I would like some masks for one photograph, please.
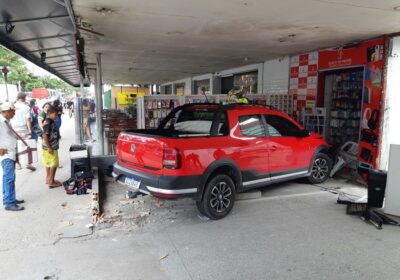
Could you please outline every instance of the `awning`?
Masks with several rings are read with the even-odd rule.
[[[73,86],[80,86],[81,75],[85,77],[84,83],[88,85],[88,78],[85,72],[83,59],[83,55],[79,55],[79,49],[83,54],[83,48],[77,45],[76,28],[72,9],[69,1],[57,0],[22,0],[14,1],[0,0],[0,44],[11,50],[60,78]]]

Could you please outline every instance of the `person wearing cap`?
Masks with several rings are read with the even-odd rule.
[[[10,121],[15,115],[15,107],[9,103],[5,103],[0,106],[1,115],[0,116],[0,159],[3,172],[3,203],[5,210],[12,211],[20,211],[25,209],[19,205],[25,201],[16,199],[15,184],[15,174],[17,138],[16,133],[11,126]]]
[[[11,124],[15,131],[24,139],[29,139],[32,134],[32,124],[31,111],[30,107],[26,104],[26,93],[20,92],[17,96],[17,100],[15,103],[15,117],[12,119]],[[27,164],[26,168],[33,171],[37,169],[30,164]],[[17,162],[17,169],[21,169],[21,167]]]

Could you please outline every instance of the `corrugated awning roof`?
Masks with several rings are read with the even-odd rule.
[[[81,77],[77,61],[77,54],[75,40],[76,28],[73,13],[69,0],[16,0],[12,1],[0,0],[0,44],[17,53],[30,61],[62,79],[73,86],[79,86]],[[87,78],[84,83],[88,84]]]

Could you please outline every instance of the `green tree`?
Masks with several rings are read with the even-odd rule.
[[[8,83],[17,85],[21,86],[20,90],[25,90],[25,86],[29,79],[29,72],[22,60],[19,56],[12,52],[0,46],[0,67],[7,67],[10,71],[8,75]],[[4,83],[4,77],[5,76],[1,75],[0,82]]]
[[[6,66],[9,70],[8,79],[8,83],[18,85],[20,91],[32,91],[33,88],[44,88],[55,89],[60,91],[64,94],[69,95],[73,94],[78,90],[76,89],[60,79],[51,77],[50,75],[46,75],[41,77],[36,76],[29,72],[22,59],[22,58],[13,52],[1,46],[0,47],[0,68]],[[4,83],[4,76],[0,74],[0,83]]]

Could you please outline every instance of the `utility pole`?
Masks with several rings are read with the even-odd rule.
[[[8,84],[7,75],[9,72],[8,68],[5,65],[2,69],[2,73],[4,74],[5,82],[6,93],[7,97],[6,101],[9,102]]]

